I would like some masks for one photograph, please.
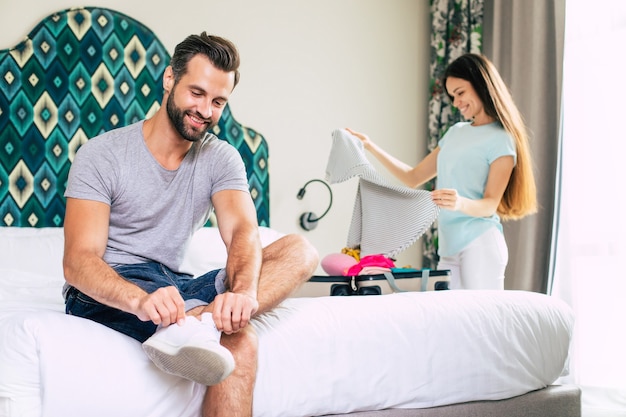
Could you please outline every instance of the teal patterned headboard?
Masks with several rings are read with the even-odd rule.
[[[32,30],[25,40],[12,49],[0,50],[0,226],[35,227],[59,227],[63,225],[65,206],[64,192],[69,168],[76,151],[81,144],[102,132],[138,121],[152,114],[159,106],[162,96],[162,74],[170,59],[168,52],[152,31],[136,20],[118,12],[104,8],[86,7],[65,10],[47,17]],[[251,193],[255,203],[260,226],[269,226],[269,186],[267,142],[261,134],[238,123],[227,106],[214,132],[218,137],[231,143],[239,150],[246,164]]]

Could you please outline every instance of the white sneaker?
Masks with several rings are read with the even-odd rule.
[[[231,352],[219,343],[221,334],[217,329],[210,313],[204,313],[201,321],[192,316],[187,316],[183,325],[173,324],[159,330],[142,344],[144,351],[159,369],[167,373],[179,376],[207,386],[215,385],[223,380],[234,370],[235,362]]]

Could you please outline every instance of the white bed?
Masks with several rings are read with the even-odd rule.
[[[503,400],[547,387],[565,371],[573,321],[571,309],[559,300],[536,293],[511,291],[435,291],[381,296],[299,298],[287,299],[280,307],[253,320],[259,336],[260,350],[258,376],[254,394],[254,416],[312,416],[394,408],[421,409],[480,400]],[[161,373],[145,356],[138,342],[93,322],[63,314],[61,261],[63,237],[61,228],[0,228],[0,416],[191,416],[198,417],[204,386]],[[225,253],[215,229],[206,227],[195,236],[186,264],[191,272],[223,264]],[[262,227],[263,243],[274,240],[281,233]]]
[[[154,33],[136,20],[110,9],[90,7],[61,11],[42,20],[18,47],[0,52],[0,80],[41,80],[44,84],[0,82],[0,130],[7,152],[0,155],[0,224],[12,227],[0,227],[0,417],[198,417],[204,387],[162,373],[146,358],[138,342],[88,320],[65,315],[61,296],[64,204],[63,190],[72,156],[79,144],[100,131],[141,118],[160,101],[161,75],[170,57]],[[566,369],[573,319],[569,306],[546,295],[524,292],[434,291],[380,296],[293,298],[252,322],[259,335],[259,364],[254,396],[255,417],[346,415],[353,417],[497,417],[580,417],[580,389],[570,386],[550,386]],[[260,225],[269,226],[268,146],[261,134],[238,123],[226,108],[215,133],[239,149],[246,165]],[[206,227],[195,236],[184,264],[191,274],[223,266],[226,253],[215,229]],[[262,226],[263,243],[268,243],[282,234]],[[118,65],[112,57],[125,57]]]

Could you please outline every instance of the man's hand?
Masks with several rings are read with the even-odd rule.
[[[258,309],[259,305],[257,299],[246,294],[230,292],[220,294],[214,299],[212,316],[218,330],[222,331],[227,334],[235,333],[242,329],[249,324],[251,318]]]
[[[168,326],[174,323],[182,324],[185,318],[185,306],[184,301],[176,288],[172,286],[159,288],[152,293],[146,295],[140,299],[135,313],[140,320],[145,321],[151,321],[157,325]]]

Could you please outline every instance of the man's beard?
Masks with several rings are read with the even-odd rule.
[[[209,119],[209,122],[204,130],[196,130],[185,125],[185,112],[174,103],[174,88],[168,97],[166,105],[167,114],[178,133],[185,139],[191,142],[195,142],[203,139],[206,135],[208,131],[214,127],[214,123]],[[204,118],[196,114],[197,117],[204,119]]]

